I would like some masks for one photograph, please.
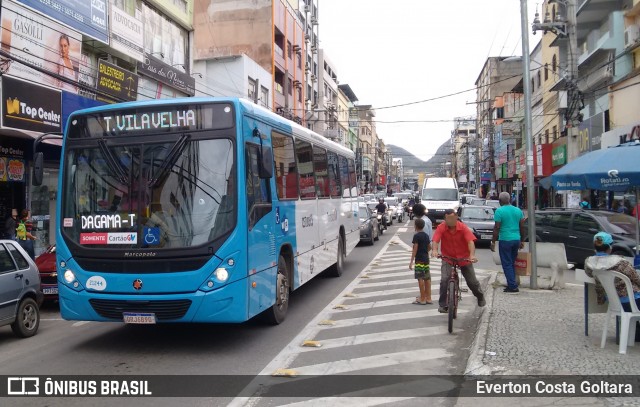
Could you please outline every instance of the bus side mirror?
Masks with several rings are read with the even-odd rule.
[[[32,180],[32,186],[38,186],[42,185],[44,167],[43,169],[43,152],[37,152],[34,157],[34,168]]]
[[[262,179],[268,179],[272,177],[273,173],[273,156],[271,147],[261,146],[260,149],[260,156],[258,157],[259,161],[258,165],[259,169],[259,177]]]

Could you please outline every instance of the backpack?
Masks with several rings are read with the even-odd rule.
[[[26,240],[27,235],[27,231],[25,223],[21,221],[17,227],[16,230],[16,235],[19,240]]]

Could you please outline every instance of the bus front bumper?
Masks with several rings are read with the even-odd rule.
[[[153,314],[156,323],[232,323],[243,322],[248,319],[247,302],[247,285],[249,280],[245,278],[228,284],[210,292],[198,291],[189,293],[169,294],[149,294],[133,295],[101,293],[73,290],[64,284],[59,283],[59,300],[61,317],[66,320],[124,322],[124,313]]]

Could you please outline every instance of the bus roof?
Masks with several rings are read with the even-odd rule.
[[[69,121],[75,116],[87,115],[104,112],[158,106],[163,106],[204,104],[218,102],[228,102],[233,104],[247,113],[266,121],[272,126],[280,128],[286,132],[290,132],[295,136],[317,145],[320,144],[333,150],[348,155],[355,155],[351,150],[320,135],[296,123],[281,116],[262,106],[255,104],[248,99],[235,97],[181,97],[183,98],[156,99],[141,101],[134,101],[103,105],[79,110],[72,113],[69,117]]]

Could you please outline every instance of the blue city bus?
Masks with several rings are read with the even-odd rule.
[[[359,242],[359,230],[354,152],[247,100],[235,98],[182,98],[115,104],[77,111],[70,116],[63,139],[60,172],[56,242],[60,313],[65,320],[110,321],[138,324],[185,322],[225,323],[242,322],[261,314],[274,325],[285,319],[290,293],[323,271],[337,277],[342,273],[345,258]],[[35,167],[37,172],[42,158],[37,153]]]

